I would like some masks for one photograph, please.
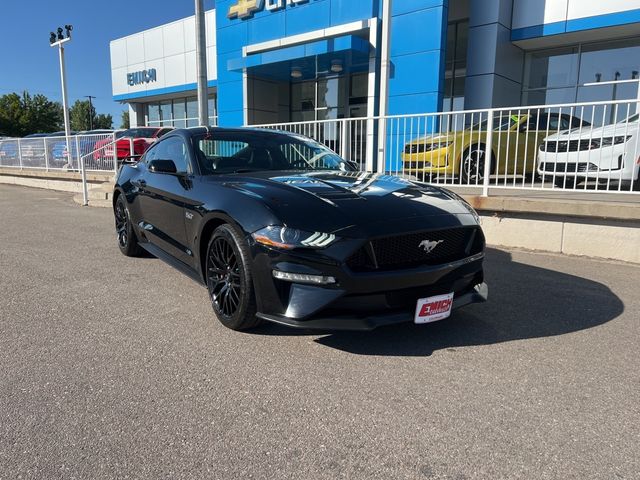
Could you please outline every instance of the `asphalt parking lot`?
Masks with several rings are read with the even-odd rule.
[[[425,326],[388,327],[369,333],[315,334],[266,325],[253,334],[228,331],[214,319],[205,289],[155,258],[128,259],[117,251],[110,210],[79,207],[64,193],[0,185],[0,478],[175,478],[410,479],[640,479],[640,267],[564,256],[489,250],[486,269],[491,301],[456,313],[452,319]]]

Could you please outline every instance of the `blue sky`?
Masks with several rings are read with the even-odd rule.
[[[112,0],[106,1],[84,0],[1,0],[0,10],[2,19],[0,31],[4,41],[0,53],[0,95],[26,90],[32,93],[42,93],[54,100],[61,101],[61,90],[57,51],[49,46],[49,32],[65,24],[73,24],[73,39],[66,50],[69,104],[86,95],[98,97],[93,101],[98,113],[111,113],[114,118],[114,126],[119,127],[120,115],[125,106],[112,101],[109,50],[109,42],[114,39],[194,14],[194,0]],[[205,9],[211,9],[214,5],[214,0],[205,0]]]

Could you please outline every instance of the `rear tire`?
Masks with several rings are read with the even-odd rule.
[[[141,255],[142,250],[138,243],[138,240],[134,231],[124,196],[122,194],[118,196],[114,210],[117,239],[119,249],[125,256],[134,257]]]
[[[553,181],[555,187],[560,188],[565,188],[565,178],[563,177],[555,177]],[[568,184],[569,182],[567,181],[566,183]]]
[[[214,312],[221,323],[228,328],[240,331],[247,330],[257,327],[262,321],[256,317],[257,307],[250,263],[250,254],[248,246],[241,233],[235,228],[227,223],[216,228],[212,235],[208,245],[205,261],[205,270],[207,287]]]

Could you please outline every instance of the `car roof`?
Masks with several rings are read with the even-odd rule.
[[[265,128],[247,127],[191,127],[184,129],[177,129],[166,136],[173,135],[178,132],[183,132],[186,136],[191,136],[216,133],[216,132],[223,133],[244,133],[251,132],[251,133],[261,137],[286,136],[297,138],[301,138],[305,136],[299,134],[283,130]]]

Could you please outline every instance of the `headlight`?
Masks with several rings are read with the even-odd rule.
[[[479,222],[480,224],[480,217],[476,210],[463,198],[461,196],[454,192],[449,190],[448,193],[451,195],[465,206],[465,207],[474,218],[478,224]]]
[[[429,143],[415,143],[406,145],[405,149],[405,153],[408,154],[423,153],[441,149],[446,148],[453,144],[453,141],[446,141],[437,141]]]
[[[625,143],[629,138],[630,140],[631,136],[616,136],[614,137],[606,137],[602,139],[601,146],[605,147]],[[600,143],[598,139],[594,142]]]
[[[335,235],[321,232],[307,232],[283,226],[268,226],[253,233],[252,236],[255,241],[263,245],[285,249],[302,248],[325,248],[334,242],[337,238]]]

